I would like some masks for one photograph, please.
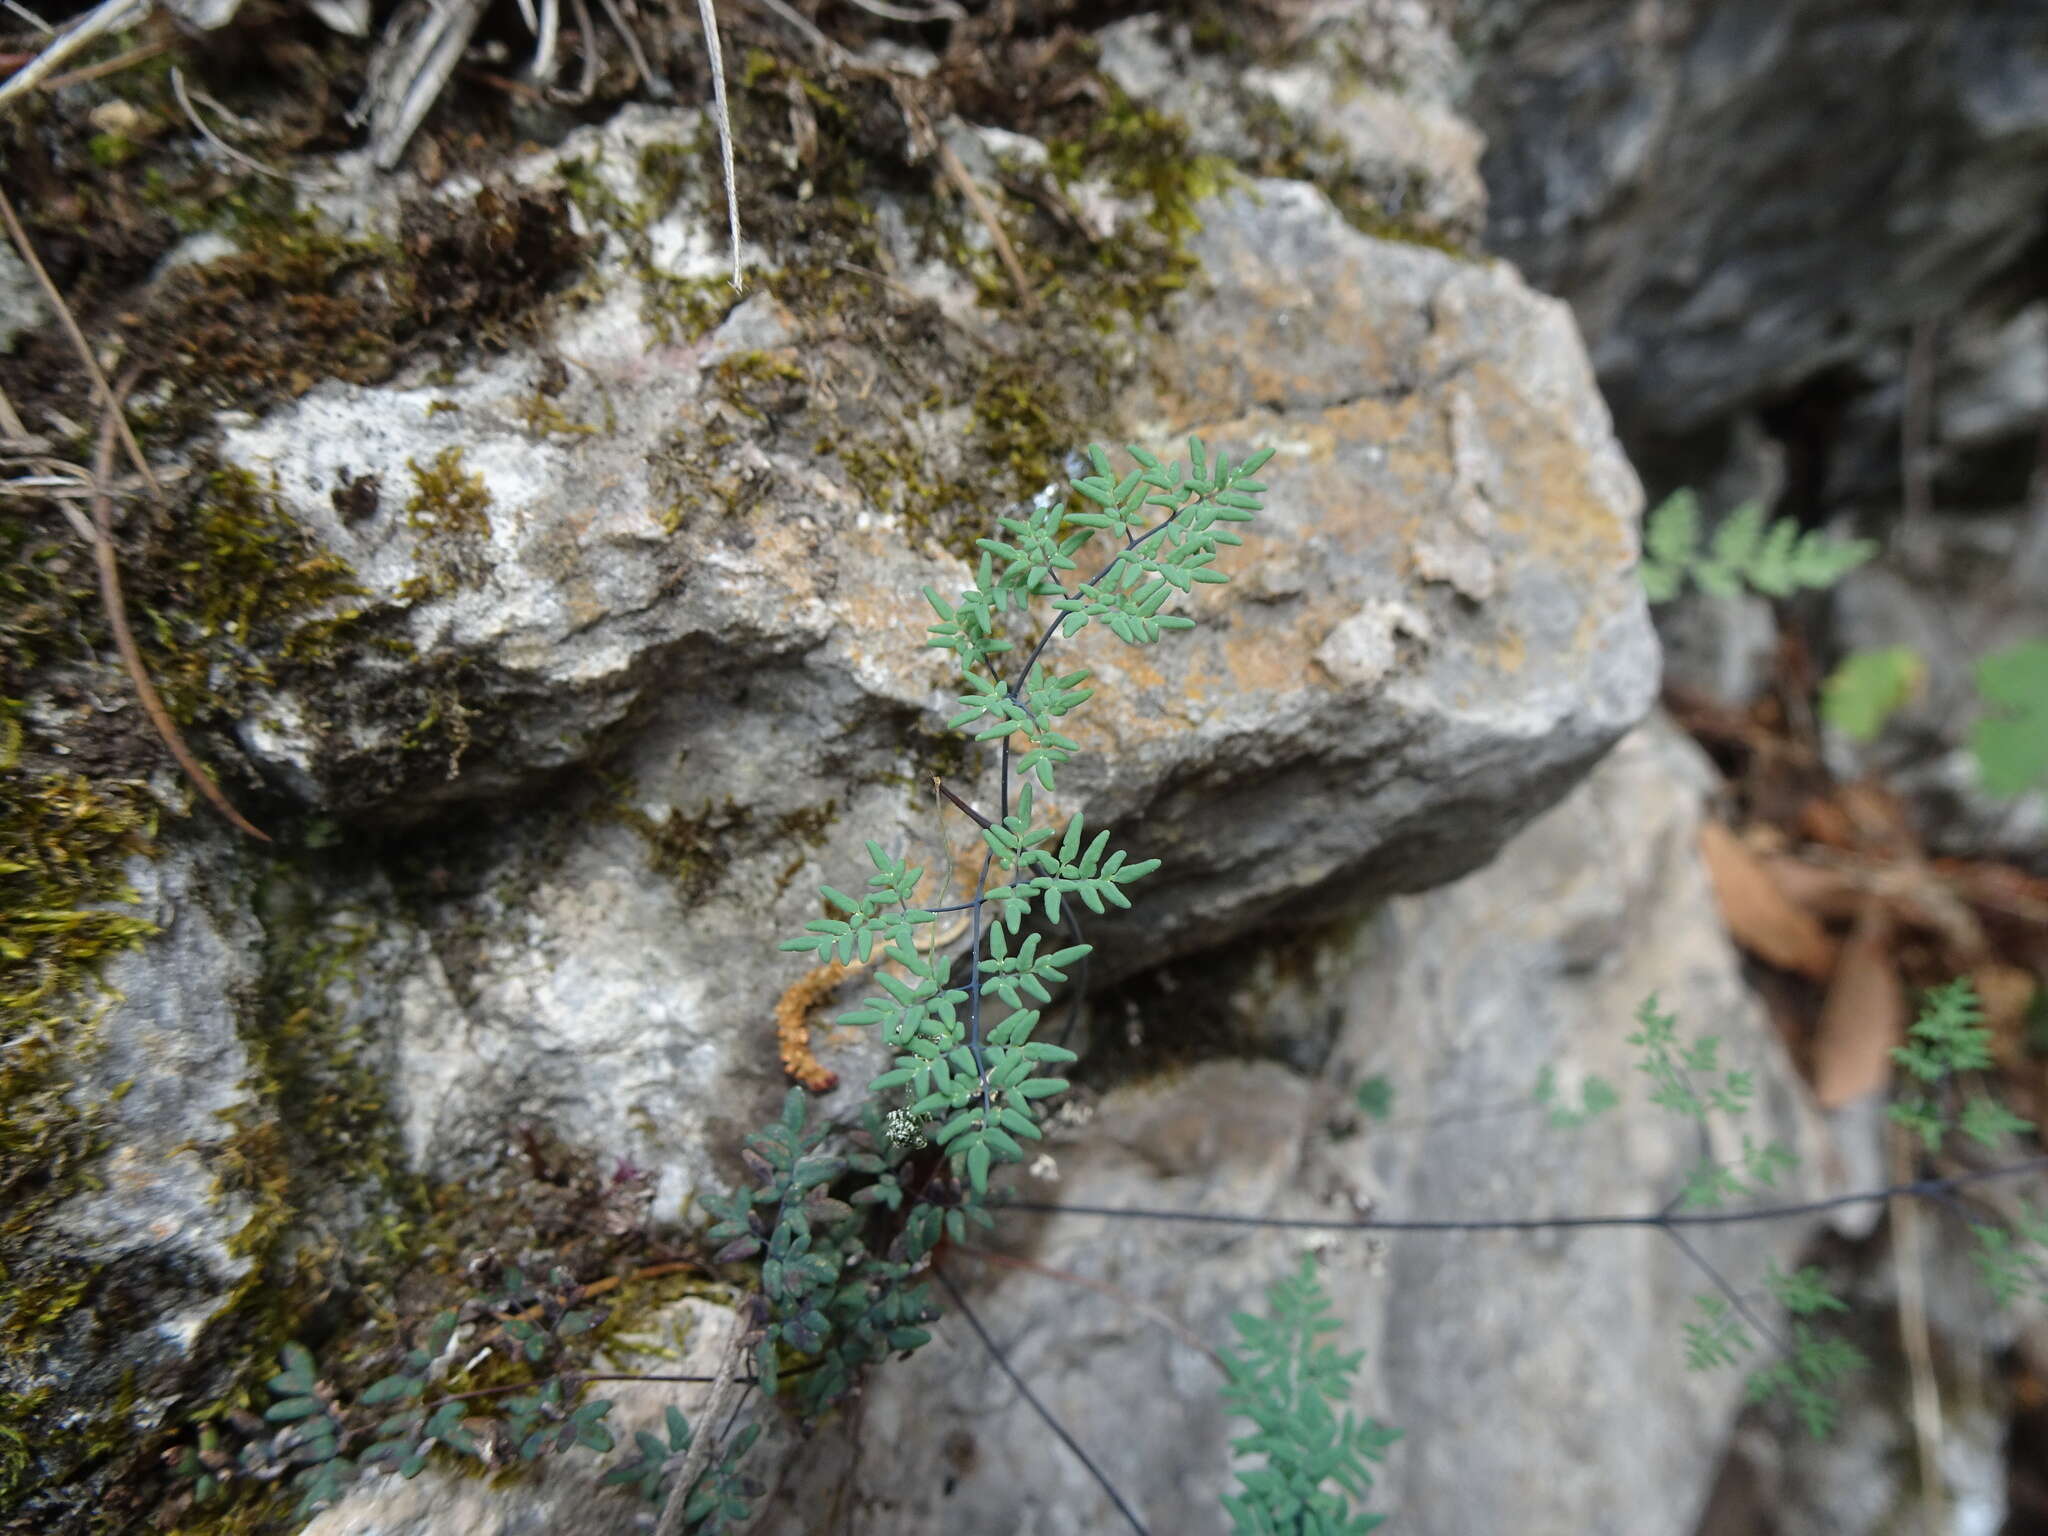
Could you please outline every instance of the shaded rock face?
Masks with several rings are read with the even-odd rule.
[[[1538,288],[1570,298],[1631,445],[1686,436],[1841,368],[1850,394],[1897,377],[1902,334],[1916,319],[1949,317],[2039,238],[2048,179],[2048,71],[2040,50],[2048,25],[2035,4],[1869,6],[1843,0],[1728,5],[1468,0],[1459,17],[1477,64],[1466,106],[1487,136],[1488,244],[1510,256]]]
[[[1718,924],[1694,840],[1708,771],[1693,749],[1658,724],[1633,733],[1579,788],[1510,842],[1491,866],[1446,888],[1349,915],[1306,946],[1242,952],[1221,969],[1183,974],[1234,1022],[1240,1049],[1303,1041],[1321,1066],[1301,1072],[1274,1060],[1213,1060],[1085,1097],[1053,1126],[1045,1164],[1017,1181],[1026,1200],[1298,1217],[1528,1215],[1564,1197],[1579,1211],[1654,1212],[1700,1153],[1693,1128],[1635,1093],[1631,1013],[1652,990],[1691,1032],[1718,1034],[1726,1061],[1756,1070],[1759,1103],[1744,1130],[1788,1143],[1805,1161],[1786,1189],[1818,1191],[1825,1181],[1819,1129]],[[1652,1233],[1329,1235],[1011,1213],[986,1240],[1008,1267],[955,1250],[941,1260],[1013,1365],[1155,1531],[1224,1532],[1232,1434],[1206,1348],[1233,1342],[1228,1318],[1311,1250],[1336,1303],[1342,1345],[1369,1351],[1352,1407],[1405,1429],[1370,1503],[1424,1534],[1521,1529],[1678,1536],[1694,1527],[1740,1387],[1735,1374],[1688,1375],[1677,1326],[1706,1282],[1669,1241]],[[844,1422],[805,1441],[764,1444],[754,1471],[776,1489],[760,1531],[1098,1533],[1121,1524],[1102,1492],[1029,1409],[956,1310],[914,1360],[878,1371]],[[591,1536],[633,1528],[619,1505],[565,1503],[561,1473],[479,1502],[473,1482],[439,1473],[366,1485],[312,1528],[323,1536],[401,1536],[459,1528],[490,1536],[542,1529]],[[1703,1252],[1742,1289],[1797,1250],[1799,1224],[1696,1235]],[[1576,1131],[1552,1128],[1531,1106],[1530,1087],[1547,1066],[1570,1093],[1593,1074],[1623,1086],[1626,1106]],[[1163,992],[1115,1026],[1170,1042],[1188,1012]],[[1382,1125],[1358,1114],[1352,1092],[1373,1075],[1395,1085],[1393,1117]],[[674,1400],[698,1415],[702,1389],[676,1388]],[[1086,1284],[1018,1270],[1019,1261],[1079,1277]]]

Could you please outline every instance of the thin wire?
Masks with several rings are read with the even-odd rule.
[[[994,1341],[949,1275],[935,1265],[932,1272],[995,1361],[1033,1410],[1076,1458],[1109,1498],[1137,1536],[1148,1536],[1147,1529],[1107,1476],[1051,1412],[1040,1401]]]
[[[1001,1208],[1038,1214],[1065,1214],[1297,1230],[1330,1230],[1436,1232],[1559,1231],[1610,1228],[1670,1228],[1723,1226],[1795,1218],[1905,1196],[1938,1197],[1941,1193],[1971,1184],[2048,1171],[2048,1154],[2000,1167],[1795,1203],[1733,1211],[1622,1214],[1564,1217],[1441,1219],[1264,1217],[1240,1213],[1190,1211],[1018,1201],[1005,1202]]]
[[[1731,1303],[1739,1315],[1783,1355],[1790,1356],[1791,1350],[1783,1338],[1763,1321],[1742,1296],[1681,1232],[1667,1226],[1661,1229],[1688,1259],[1714,1284]]]

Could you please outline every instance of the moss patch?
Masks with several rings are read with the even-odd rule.
[[[69,1097],[80,1053],[89,1049],[99,1004],[89,997],[101,964],[113,953],[136,946],[155,929],[124,908],[136,899],[124,876],[128,859],[150,850],[155,829],[154,806],[136,786],[95,786],[82,777],[62,774],[30,775],[9,769],[0,779],[0,971],[0,1023],[9,1047],[0,1057],[0,1276],[15,1277],[18,1251],[50,1209],[81,1184],[97,1146],[95,1109]],[[35,1305],[0,1291],[0,1338],[14,1337],[34,1323]]]
[[[421,536],[418,545],[422,573],[402,586],[399,595],[412,601],[481,585],[488,571],[484,548],[492,532],[489,514],[492,500],[483,478],[465,467],[461,447],[444,448],[427,466],[407,460],[415,487],[405,506],[407,525]]]

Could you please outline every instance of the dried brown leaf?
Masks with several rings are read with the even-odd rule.
[[[1769,867],[1724,826],[1711,820],[1702,823],[1698,841],[1724,918],[1737,943],[1763,961],[1823,983],[1834,973],[1837,946],[1813,915],[1789,897],[1773,877]]]
[[[1903,992],[1892,945],[1893,923],[1886,904],[1874,895],[1864,901],[1854,929],[1844,944],[1817,1024],[1813,1054],[1813,1084],[1816,1098],[1824,1108],[1833,1108],[1881,1091],[1890,1080],[1891,1050],[1903,1041],[1906,1021]]]

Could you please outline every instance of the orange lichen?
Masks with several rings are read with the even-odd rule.
[[[818,1061],[809,1043],[811,1013],[831,996],[843,978],[860,967],[833,961],[817,967],[795,980],[784,992],[776,1005],[775,1014],[780,1062],[790,1078],[813,1092],[824,1093],[837,1086],[837,1076]]]

